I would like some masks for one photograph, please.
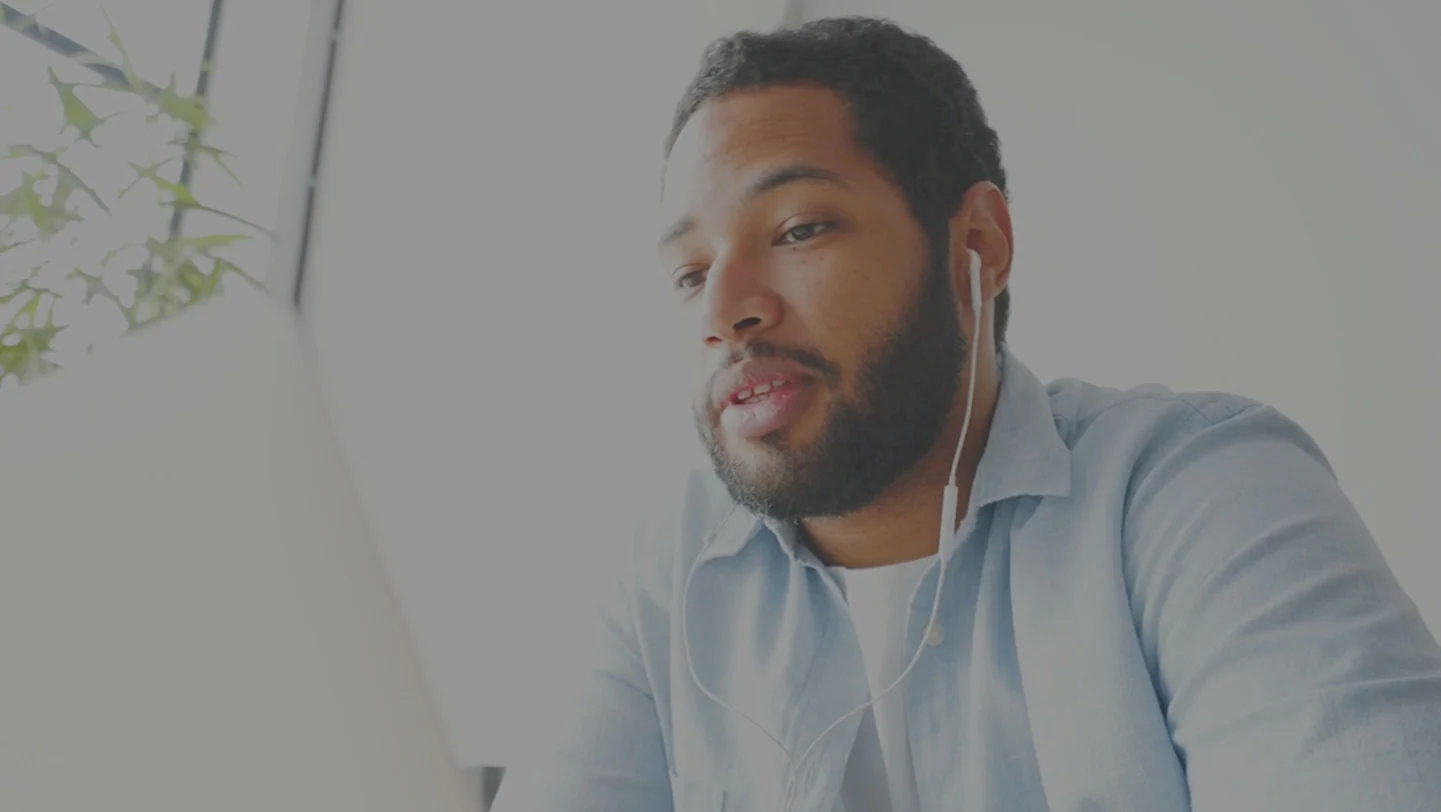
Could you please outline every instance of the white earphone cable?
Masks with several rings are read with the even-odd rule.
[[[699,677],[694,663],[688,630],[688,595],[692,579],[706,551],[717,536],[714,530],[690,568],[685,581],[681,598],[681,626],[683,647],[690,675],[694,683],[703,694],[723,708],[747,721],[777,746],[786,759],[793,774],[795,767],[795,761],[788,750],[775,735],[771,733],[759,722],[730,704],[710,690]],[[736,509],[734,505],[717,526],[717,531]]]
[[[981,260],[977,251],[969,250],[969,279],[973,323],[967,397],[961,432],[944,492],[937,558],[920,577],[918,585],[928,576],[932,568],[940,567],[930,614],[920,645],[901,674],[878,695],[837,719],[821,732],[797,760],[779,739],[753,718],[735,708],[714,693],[700,680],[693,661],[687,625],[688,595],[692,579],[705,552],[717,537],[714,531],[689,569],[681,595],[681,630],[687,665],[693,682],[702,693],[721,707],[747,721],[774,743],[786,759],[788,768],[780,812],[789,812],[794,801],[801,768],[823,740],[845,721],[871,707],[901,685],[919,661],[926,647],[926,640],[936,627],[943,590],[948,555],[945,550],[951,535],[955,533],[958,502],[957,473],[973,414],[979,352],[979,339],[983,314],[980,279]]]

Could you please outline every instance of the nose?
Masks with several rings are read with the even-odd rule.
[[[757,335],[772,329],[781,319],[782,309],[780,299],[767,282],[763,269],[759,264],[741,257],[730,257],[713,263],[707,274],[705,289],[705,344],[712,348],[752,340]]]

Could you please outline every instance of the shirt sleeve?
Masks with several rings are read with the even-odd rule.
[[[1361,519],[1338,485],[1323,455],[1304,431],[1270,407],[1251,405],[1221,416],[1167,450],[1134,485],[1126,518],[1126,567],[1136,619],[1178,753],[1183,761],[1195,812],[1350,810],[1441,810],[1441,651],[1409,597],[1402,591]]]
[[[494,812],[673,812],[669,774],[658,714],[637,643],[636,627],[630,609],[633,599],[628,580],[618,580],[598,604],[593,623],[595,633],[587,655],[560,712],[550,746],[540,755],[508,769],[495,800]]]

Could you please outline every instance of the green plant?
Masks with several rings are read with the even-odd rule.
[[[23,382],[59,366],[64,352],[90,354],[98,340],[83,336],[64,347],[67,331],[83,323],[113,323],[117,334],[132,331],[217,296],[232,277],[258,286],[258,280],[227,257],[227,250],[240,241],[268,235],[260,226],[202,203],[181,168],[206,162],[220,168],[238,185],[225,153],[205,140],[213,123],[204,96],[179,93],[173,75],[167,87],[156,87],[137,74],[113,22],[109,38],[125,81],[101,79],[92,83],[63,81],[52,66],[47,72],[64,120],[55,136],[42,143],[0,145],[0,326],[0,385],[10,376]],[[194,234],[196,219],[211,227],[208,233]],[[18,181],[7,188],[6,175]]]

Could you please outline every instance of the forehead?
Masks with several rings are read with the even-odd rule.
[[[735,91],[704,103],[688,121],[676,141],[664,169],[663,208],[673,216],[711,196],[743,188],[754,175],[790,162],[816,165],[854,180],[875,172],[866,156],[854,142],[849,105],[839,93],[817,85],[791,85],[752,90]]]

